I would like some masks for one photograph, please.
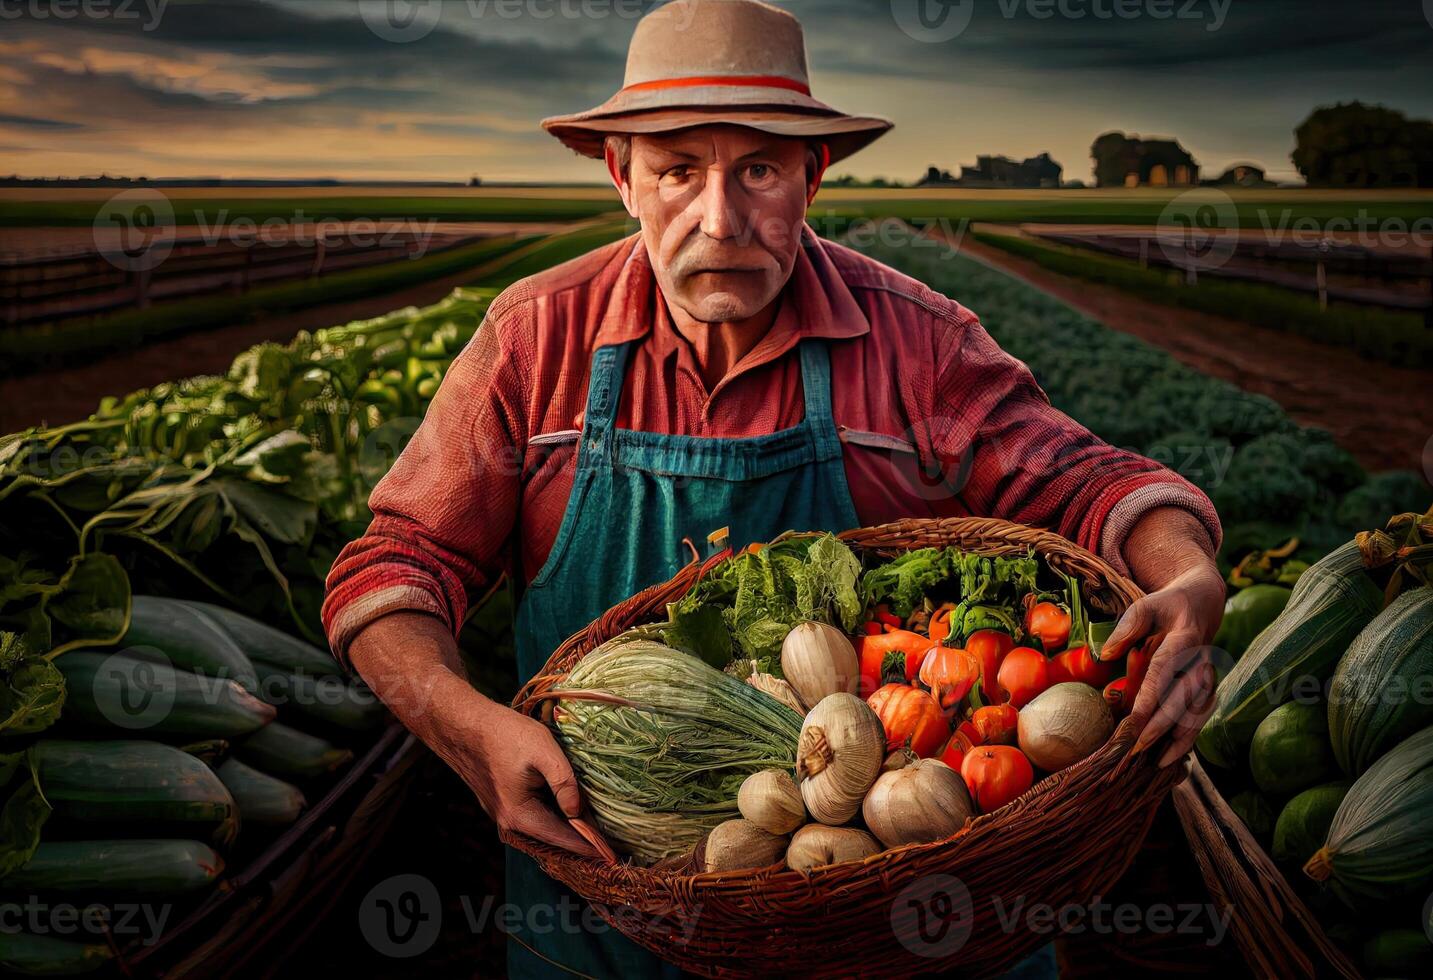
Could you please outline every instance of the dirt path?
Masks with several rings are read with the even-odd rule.
[[[254,320],[160,340],[136,349],[117,353],[92,362],[0,380],[0,433],[9,433],[37,424],[57,425],[87,417],[105,394],[120,394],[177,378],[226,372],[235,355],[253,345],[267,341],[288,342],[300,330],[311,330],[372,317],[410,305],[423,306],[437,302],[456,287],[470,283],[484,262],[476,262],[472,268],[394,292],[383,293],[352,300],[315,306],[284,314],[262,315]]]
[[[1191,367],[1277,401],[1298,422],[1327,430],[1368,469],[1409,468],[1425,472],[1425,459],[1433,459],[1433,371],[1400,368],[1367,360],[1350,351],[1283,332],[1217,316],[1154,303],[1102,285],[1058,274],[966,236],[958,245],[961,253],[1043,290],[1099,322],[1157,345]]]

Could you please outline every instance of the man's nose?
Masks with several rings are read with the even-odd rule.
[[[701,220],[701,230],[706,236],[715,240],[727,240],[740,234],[743,227],[743,216],[737,212],[734,195],[729,183],[730,177],[725,171],[717,170],[708,174],[700,196]]]

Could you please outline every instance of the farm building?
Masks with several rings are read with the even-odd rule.
[[[1019,162],[1003,156],[980,155],[975,166],[962,166],[958,184],[967,187],[1016,188],[1059,188],[1063,168],[1046,153]]]
[[[1205,183],[1220,186],[1251,187],[1270,187],[1275,185],[1267,179],[1265,170],[1256,164],[1250,163],[1241,163],[1231,165],[1218,177]]]
[[[1142,139],[1136,135],[1128,136],[1120,132],[1109,132],[1098,137],[1091,148],[1097,185],[1101,187],[1175,187],[1199,184],[1199,164],[1175,139]]]

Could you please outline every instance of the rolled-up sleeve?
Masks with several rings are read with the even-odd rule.
[[[511,329],[500,310],[500,296],[471,341],[454,360],[414,435],[369,495],[373,518],[364,535],[344,546],[327,576],[322,621],[333,654],[347,667],[349,643],[373,620],[396,611],[418,611],[437,617],[457,636],[473,596],[502,573],[506,547],[516,520],[520,488],[520,459],[526,441],[521,378],[530,377],[529,355],[520,330]]]
[[[1111,446],[1053,406],[1026,366],[997,345],[972,312],[954,303],[937,324],[935,389],[931,416],[950,421],[932,432],[933,449],[944,467],[957,467],[964,475],[961,495],[969,511],[1051,529],[1102,557],[1121,573],[1129,574],[1122,553],[1124,541],[1143,515],[1158,507],[1179,507],[1194,515],[1208,533],[1212,550],[1219,546],[1223,533],[1213,504],[1204,493],[1181,476],[1147,457]]]

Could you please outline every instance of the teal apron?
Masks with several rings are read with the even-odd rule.
[[[548,558],[518,602],[515,635],[519,683],[527,682],[562,641],[628,596],[673,576],[690,558],[682,539],[704,542],[711,531],[728,526],[733,546],[772,539],[787,529],[840,531],[858,526],[832,411],[828,349],[825,340],[810,337],[799,343],[805,412],[800,424],[762,437],[722,438],[664,435],[614,428],[629,351],[637,340],[595,350],[575,477],[562,523]],[[600,979],[678,978],[685,975],[599,919],[579,896],[545,875],[529,856],[506,848],[506,901],[520,912],[509,920],[508,973],[513,980],[528,980],[572,974]],[[1049,946],[1029,959],[1045,967],[1022,976],[1054,976]]]

